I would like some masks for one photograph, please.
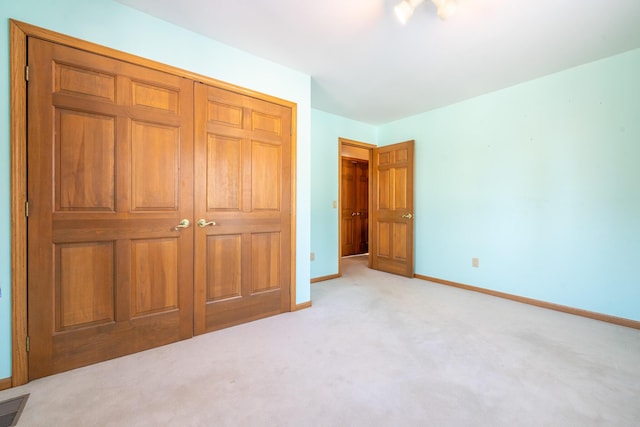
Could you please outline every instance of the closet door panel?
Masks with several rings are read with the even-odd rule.
[[[291,109],[242,94],[196,83],[195,93],[195,216],[202,225],[195,230],[195,277],[194,328],[196,334],[202,333],[284,312],[290,310],[291,266]]]
[[[193,228],[174,228],[183,219],[193,217],[193,83],[185,79],[103,56],[37,39],[29,39],[28,134],[28,290],[29,379],[37,378],[191,337],[193,333]]]

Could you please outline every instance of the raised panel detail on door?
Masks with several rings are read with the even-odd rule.
[[[176,210],[178,201],[179,181],[179,165],[180,133],[178,128],[135,121],[132,124],[131,157],[132,193],[133,197],[132,210],[136,211],[147,210]]]
[[[242,246],[241,241],[243,236],[239,235],[216,235],[207,237],[206,270],[206,301],[210,302],[228,299],[237,297],[241,297],[242,271],[242,256],[241,252]]]
[[[207,103],[208,114],[207,115],[207,121],[212,122],[217,122],[220,124],[237,128],[241,128],[243,124],[243,110],[241,106],[231,105],[213,100],[209,100]]]
[[[139,107],[144,107],[156,109],[177,114],[178,112],[179,100],[179,92],[176,90],[169,89],[162,87],[155,86],[145,83],[133,81],[132,84],[132,105]]]
[[[115,318],[115,299],[114,268],[115,264],[114,253],[114,242],[89,243],[56,245],[55,251],[56,257],[56,291],[55,302],[56,332],[61,332],[73,328],[113,322]]]
[[[255,131],[261,131],[271,133],[281,137],[282,131],[282,121],[280,117],[262,113],[258,111],[252,111],[252,129]]]
[[[55,142],[55,160],[54,173],[56,185],[56,210],[115,210],[115,119],[111,116],[91,114],[61,109],[56,109],[57,132]]]
[[[252,141],[251,166],[251,179],[252,211],[263,210],[279,211],[281,207],[280,202],[282,165],[282,153],[281,146],[257,141]]]
[[[382,169],[378,173],[378,186],[377,190],[378,202],[377,207],[380,209],[389,209],[392,207],[391,196],[391,187],[392,183],[391,176],[391,171]]]
[[[32,38],[27,45],[31,77],[28,86],[28,172],[27,187],[30,211],[27,219],[29,376],[33,379],[173,342],[193,336],[193,229],[174,229],[183,218],[193,218],[193,83],[188,80],[84,51]]]
[[[291,265],[291,109],[241,94],[196,83],[195,92],[195,217],[205,221],[205,226],[195,229],[194,331],[198,334],[280,313],[290,309]]]
[[[281,266],[280,257],[281,250],[280,239],[280,233],[254,233],[252,236],[252,283],[252,293],[267,291],[273,289],[278,289],[280,286],[280,270]]]
[[[392,232],[393,239],[393,258],[397,260],[403,260],[408,261],[407,244],[407,239],[408,227],[406,223],[392,223],[393,233]]]
[[[107,101],[114,102],[116,91],[116,80],[115,75],[105,73],[97,72],[88,68],[66,64],[55,63],[54,76],[55,80],[54,93],[63,93],[100,98],[101,101]]]
[[[132,240],[131,253],[132,277],[131,289],[132,309],[131,314],[133,318],[153,313],[175,310],[178,306],[178,245],[177,239],[166,239],[140,240]]]
[[[388,191],[393,191],[394,199],[393,208],[397,210],[407,209],[407,167],[398,167],[393,170],[393,178],[392,182],[393,188]]]
[[[242,139],[209,134],[208,136],[207,157],[207,175],[206,179],[207,189],[207,210],[241,210],[242,183]]]

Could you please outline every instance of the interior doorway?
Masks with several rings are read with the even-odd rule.
[[[341,244],[343,256],[368,254],[368,204],[369,194],[368,190],[369,172],[369,159],[364,159],[342,156],[341,163],[342,184],[341,199],[341,217],[342,227]]]
[[[358,255],[365,255],[369,253],[369,241],[370,237],[369,222],[371,183],[371,172],[370,167],[374,145],[362,142],[340,138],[339,143],[339,239],[339,257]]]
[[[359,250],[365,245],[369,268],[410,277],[414,277],[414,187],[413,183],[414,165],[414,140],[380,147],[356,141],[339,138],[339,222],[339,277],[342,273],[342,259],[346,256],[357,255]],[[362,191],[363,187],[367,189],[366,196],[360,195],[361,199],[366,198],[366,212],[358,206],[358,201],[349,201],[349,191]],[[358,227],[358,223],[366,223],[366,241],[356,233],[354,238],[353,229]],[[357,190],[349,190],[356,187],[351,181],[361,181],[367,183]],[[364,167],[366,161],[367,167],[366,178],[358,174]],[[357,167],[362,161],[362,168]]]

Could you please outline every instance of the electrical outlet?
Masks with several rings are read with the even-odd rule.
[[[337,201],[334,200],[332,204],[332,205],[334,209],[337,208]]]
[[[477,268],[479,268],[479,258],[472,258],[472,267]]]
[[[310,260],[313,261],[315,260],[315,254],[316,253],[312,252],[310,254]]]

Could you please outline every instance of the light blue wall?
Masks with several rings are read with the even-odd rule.
[[[333,201],[338,201],[338,181],[339,173],[338,168],[339,146],[338,140],[340,137],[372,144],[377,143],[376,127],[317,110],[312,109],[311,148],[311,156],[312,160],[311,169],[311,252],[315,252],[315,260],[311,262],[311,277],[316,278],[336,274],[338,270],[338,210],[333,207]]]
[[[185,69],[297,103],[297,224],[297,303],[310,300],[310,264],[309,260],[310,244],[310,142],[311,138],[310,77],[279,65],[269,62],[154,18],[109,0],[22,0],[4,1],[0,3],[0,67],[0,284],[2,291],[0,302],[0,379],[11,376],[10,273],[9,114],[9,57],[8,20],[11,18]]]
[[[384,125],[379,130],[380,145],[408,139],[416,139],[416,273],[620,317],[640,320],[640,115],[640,49],[542,78],[440,109]],[[480,268],[471,268],[471,257],[479,257]]]

